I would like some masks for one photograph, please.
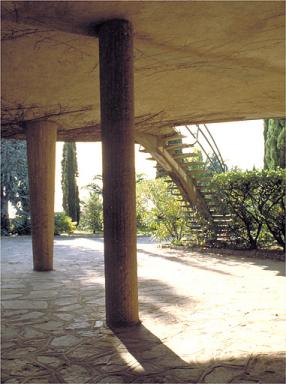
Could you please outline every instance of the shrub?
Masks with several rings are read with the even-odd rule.
[[[156,239],[163,240],[169,240],[173,243],[180,244],[187,231],[187,219],[179,201],[172,194],[164,178],[160,178],[153,180],[144,180],[137,183],[137,228],[142,230],[151,232]]]
[[[23,215],[16,215],[16,217],[11,219],[10,220],[10,231],[12,234],[25,235],[30,235],[31,233],[31,221],[29,216]]]
[[[84,204],[80,222],[79,229],[91,231],[94,233],[103,231],[103,208],[102,199],[100,195],[96,192],[91,192],[88,201]]]
[[[212,183],[215,193],[215,198],[220,208],[221,213],[233,213],[233,222],[228,229],[232,242],[250,248],[255,249],[259,244],[268,243],[270,235],[281,246],[285,249],[285,171],[281,169],[276,170],[248,171],[241,171],[229,172],[214,176]]]
[[[56,213],[55,214],[55,224],[54,233],[55,235],[59,235],[62,233],[66,233],[70,234],[73,233],[76,228],[76,226],[72,221],[72,219],[63,212],[58,212]]]

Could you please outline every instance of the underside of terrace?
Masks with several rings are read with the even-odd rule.
[[[99,44],[96,35],[101,24],[110,19],[127,19],[133,24],[134,30],[135,116],[135,133],[162,134],[164,129],[183,124],[244,120],[284,116],[284,80],[285,68],[284,41],[285,5],[283,1],[247,2],[242,1],[230,2],[84,2],[58,1],[42,2],[12,2],[2,1],[2,136],[24,138],[22,122],[47,117],[59,123],[58,140],[94,141],[100,139]]]

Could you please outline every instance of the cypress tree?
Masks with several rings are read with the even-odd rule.
[[[76,150],[76,143],[64,143],[63,150],[63,155],[61,164],[62,166],[62,177],[61,184],[62,182],[63,202],[63,208],[66,214],[71,217],[73,222],[79,223],[80,214],[79,193],[76,178],[78,175],[77,157]]]
[[[264,121],[264,168],[269,169],[274,169],[278,167],[285,168],[285,142],[286,132],[285,123],[285,119],[275,118],[277,119],[268,119]]]
[[[9,201],[16,210],[16,216],[22,219],[23,225],[28,225],[28,221],[30,214],[29,189],[28,182],[28,169],[26,147],[26,141],[1,139],[1,144],[1,234],[9,234],[10,224],[8,206]]]

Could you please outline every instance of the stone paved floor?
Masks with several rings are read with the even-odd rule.
[[[138,267],[142,326],[113,332],[104,326],[104,307],[103,244],[101,239],[87,238],[56,238],[55,243],[55,271],[47,273],[32,272],[31,238],[2,239],[2,383],[199,383],[284,383],[285,319],[284,315],[285,299],[283,262],[268,260],[243,258],[161,249],[146,239],[138,241]]]

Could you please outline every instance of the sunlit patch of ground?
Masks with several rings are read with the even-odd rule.
[[[256,259],[163,249],[145,238],[138,240],[138,266],[141,327],[112,331],[104,326],[104,271],[102,239],[77,237],[55,239],[55,271],[47,273],[32,272],[31,238],[2,239],[2,382],[9,383],[99,383],[144,382],[191,383],[226,383],[230,382],[245,383],[284,383],[285,315],[284,263],[266,259]]]

